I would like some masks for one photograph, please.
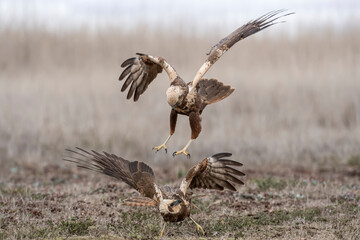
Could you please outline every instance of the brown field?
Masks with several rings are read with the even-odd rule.
[[[154,153],[150,148],[163,142],[168,133],[170,108],[164,99],[168,81],[166,74],[162,74],[149,88],[137,103],[126,100],[126,95],[120,92],[121,84],[117,81],[122,61],[137,51],[165,57],[176,69],[184,79],[191,80],[205,58],[205,53],[223,36],[218,34],[202,35],[185,35],[175,32],[168,35],[161,31],[155,32],[140,27],[133,32],[123,32],[118,29],[107,29],[97,32],[80,31],[53,33],[39,29],[27,30],[0,30],[0,185],[0,239],[87,238],[120,239],[152,239],[159,234],[162,222],[159,214],[154,209],[121,207],[121,200],[137,193],[124,184],[101,175],[81,170],[62,160],[65,148],[81,147],[114,153],[130,160],[142,160],[152,165],[161,184],[177,184],[189,167],[202,159],[215,153],[225,151],[233,153],[233,158],[244,164],[243,171],[247,174],[244,186],[238,186],[238,192],[208,193],[206,197],[195,200],[200,210],[193,210],[193,216],[206,230],[206,239],[347,239],[359,239],[360,231],[360,29],[352,26],[337,33],[327,29],[315,32],[301,31],[297,37],[274,36],[265,31],[234,46],[206,75],[232,85],[237,90],[226,100],[208,107],[203,114],[203,130],[198,139],[190,146],[191,160],[181,157],[173,158],[170,153],[183,147],[191,134],[186,117],[179,117],[176,132],[168,144],[169,153]],[[190,220],[182,223],[168,225],[165,236],[170,239],[198,239],[195,228]]]

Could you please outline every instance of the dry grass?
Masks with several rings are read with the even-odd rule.
[[[349,169],[310,172],[294,168],[289,171],[258,171],[254,169],[246,169],[249,177],[246,181],[246,185],[234,193],[230,192],[215,193],[207,190],[208,196],[194,201],[200,210],[193,210],[192,216],[202,225],[206,232],[206,238],[234,239],[243,237],[247,239],[290,239],[301,238],[332,239],[355,239],[360,234],[359,223],[360,216],[359,171]],[[89,174],[85,171],[56,165],[50,165],[41,171],[33,167],[27,167],[9,175],[9,181],[0,185],[0,203],[2,210],[0,221],[0,239],[31,239],[80,237],[98,239],[151,239],[159,234],[162,222],[160,215],[154,208],[132,208],[119,205],[123,199],[137,194],[126,185],[99,175]],[[198,239],[194,224],[190,220],[185,222],[167,225],[166,238],[173,239]],[[168,173],[176,175],[176,171],[157,167],[156,172],[162,182],[168,182]],[[21,176],[31,176],[25,179]]]
[[[167,75],[163,74],[150,87],[137,103],[126,100],[117,78],[121,71],[119,64],[137,51],[163,56],[176,68],[183,78],[190,81],[205,58],[205,53],[221,36],[184,36],[179,33],[148,32],[145,28],[125,34],[118,29],[109,29],[93,33],[77,31],[53,34],[42,30],[25,31],[3,30],[0,34],[0,150],[0,207],[0,238],[46,238],[82,236],[90,237],[149,238],[159,233],[160,216],[150,210],[140,211],[116,206],[119,200],[134,193],[122,184],[71,168],[60,160],[64,148],[76,146],[112,152],[129,159],[145,160],[154,166],[161,182],[175,182],[191,164],[215,152],[228,151],[234,153],[234,158],[244,163],[248,176],[245,186],[236,194],[226,193],[199,200],[198,204],[204,211],[193,213],[207,231],[207,237],[218,238],[309,238],[339,238],[348,239],[359,235],[359,195],[360,117],[360,29],[348,29],[339,34],[324,30],[316,33],[303,31],[296,39],[271,36],[264,32],[235,46],[207,74],[235,87],[236,91],[228,99],[207,108],[203,115],[203,130],[199,138],[190,146],[191,162],[181,157],[174,160],[163,153],[154,154],[150,148],[161,143],[168,134],[168,117],[170,109],[165,100],[165,91],[168,85]],[[188,141],[190,130],[186,118],[180,117],[176,133],[168,145],[170,152],[180,149]],[[168,236],[173,238],[196,237],[194,226],[189,222],[169,226]]]

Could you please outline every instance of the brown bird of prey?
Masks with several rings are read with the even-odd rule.
[[[189,117],[191,132],[191,136],[189,141],[182,150],[173,153],[173,156],[183,154],[190,157],[187,149],[193,140],[197,138],[201,131],[201,114],[206,106],[219,101],[230,95],[235,90],[231,86],[225,85],[221,82],[215,79],[202,78],[204,75],[217,60],[236,43],[241,40],[264,29],[277,23],[276,20],[293,13],[279,15],[286,10],[276,10],[268,13],[255,20],[253,20],[240,27],[217,43],[216,45],[212,47],[205,62],[200,68],[196,74],[192,82],[186,83],[178,74],[175,70],[163,57],[159,57],[138,53],[136,57],[130,58],[124,61],[121,66],[126,69],[120,75],[119,80],[123,80],[128,75],[120,91],[124,91],[130,86],[127,96],[127,100],[134,96],[134,101],[138,100],[140,95],[144,93],[148,86],[156,77],[164,69],[170,78],[170,87],[166,90],[167,102],[171,106],[170,119],[170,133],[164,143],[153,148],[157,151],[163,149],[167,152],[166,144],[175,131],[177,117],[178,113]]]
[[[218,153],[210,157],[206,158],[190,169],[178,188],[167,186],[160,186],[155,183],[155,176],[153,170],[146,163],[137,161],[129,161],[115,155],[104,152],[102,154],[95,151],[87,151],[77,147],[76,150],[67,149],[71,156],[64,157],[64,161],[69,161],[75,163],[79,167],[96,171],[115,178],[126,183],[131,187],[137,190],[142,196],[128,199],[124,201],[124,205],[133,206],[154,206],[159,210],[164,221],[164,225],[161,231],[160,236],[164,235],[164,230],[167,222],[177,222],[182,221],[188,217],[196,224],[196,230],[200,231],[204,234],[202,227],[191,218],[190,213],[192,205],[191,201],[193,197],[192,193],[190,189],[198,188],[222,190],[227,189],[233,191],[237,191],[233,184],[245,184],[237,177],[246,175],[235,168],[243,165],[235,160],[225,159],[233,155],[230,153]]]

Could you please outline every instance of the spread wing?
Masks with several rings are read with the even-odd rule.
[[[236,189],[233,184],[245,184],[241,181],[237,177],[246,175],[244,173],[234,168],[242,166],[242,163],[224,158],[229,157],[233,154],[230,153],[219,153],[205,159],[190,169],[180,185],[180,189],[183,193],[185,195],[188,188],[197,188],[214,189],[221,190],[228,189],[236,192]]]
[[[227,51],[236,43],[241,40],[266,28],[278,23],[280,22],[274,22],[280,18],[294,13],[283,14],[285,15],[279,15],[286,10],[276,10],[278,11],[273,11],[266,14],[255,20],[253,20],[244,25],[240,27],[230,34],[221,40],[215,45],[212,48],[208,54],[209,55],[205,62],[201,67],[196,74],[192,84],[193,90],[203,76],[220,57]]]
[[[134,161],[132,162],[124,159],[113,154],[109,154],[105,152],[101,154],[93,150],[90,152],[80,148],[76,148],[76,150],[66,149],[68,153],[71,153],[71,156],[65,156],[63,160],[75,163],[78,167],[88,169],[113,177],[126,183],[130,186],[135,189],[143,196],[152,199],[157,202],[162,198],[162,195],[155,183],[155,178],[153,170],[148,165],[143,162]]]
[[[137,56],[126,60],[122,63],[121,67],[126,68],[121,74],[119,78],[120,81],[127,77],[121,89],[122,92],[126,90],[130,85],[130,88],[127,95],[127,99],[130,99],[134,94],[134,101],[137,101],[142,93],[144,93],[148,86],[156,77],[164,69],[167,73],[169,77],[171,82],[177,77],[176,71],[168,64],[164,58],[160,57],[156,57],[149,55],[145,54],[137,53]]]

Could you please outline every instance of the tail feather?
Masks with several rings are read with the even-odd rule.
[[[197,86],[199,94],[204,97],[205,101],[207,104],[211,104],[219,101],[222,100],[231,94],[234,90],[235,89],[228,85],[225,85],[221,82],[215,79],[201,79]]]

